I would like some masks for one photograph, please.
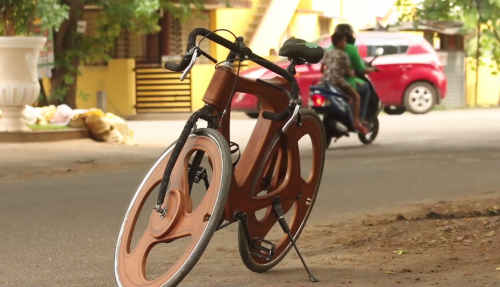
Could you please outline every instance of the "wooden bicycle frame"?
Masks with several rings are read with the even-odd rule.
[[[228,221],[236,221],[235,212],[245,213],[254,212],[272,205],[273,199],[278,195],[283,202],[294,200],[299,195],[300,177],[300,163],[298,151],[298,141],[295,124],[292,124],[286,132],[287,156],[286,176],[284,181],[277,189],[270,193],[262,196],[252,196],[252,186],[257,179],[259,167],[265,156],[268,149],[276,135],[280,133],[287,120],[279,122],[269,120],[259,117],[245,150],[233,173],[231,186],[224,211],[223,218]],[[241,92],[255,95],[259,100],[264,111],[280,113],[288,107],[289,99],[283,92],[254,80],[238,76],[229,67],[219,66],[216,70],[203,99],[205,103],[213,106],[218,114],[223,111],[232,97],[231,92],[237,77],[235,92]],[[230,104],[226,115],[223,119],[219,130],[229,143],[230,139]],[[288,89],[290,88],[289,83],[283,78],[277,77],[266,82]]]

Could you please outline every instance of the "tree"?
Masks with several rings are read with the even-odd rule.
[[[57,29],[62,22],[68,17],[68,11],[67,7],[60,5],[58,0],[0,0],[0,27],[3,36],[29,36],[33,35],[34,29],[34,23],[35,19],[41,19],[43,24],[43,28],[48,29]]]
[[[480,32],[478,38],[471,40],[467,45],[468,55],[480,57],[491,58],[494,63],[493,67],[500,72],[500,17],[500,0],[424,0],[416,5],[414,0],[398,0],[397,5],[402,14],[399,20],[406,21],[439,20],[443,21],[458,20],[464,23],[463,33],[469,33]]]
[[[76,79],[79,73],[79,67],[81,63],[90,63],[98,61],[109,61],[111,52],[117,39],[123,31],[128,31],[141,34],[150,33],[159,31],[158,21],[160,17],[160,10],[164,9],[172,11],[174,17],[186,19],[192,16],[191,10],[192,4],[198,10],[203,8],[203,0],[181,0],[176,2],[167,0],[51,0],[56,1],[68,10],[68,15],[54,34],[54,44],[55,66],[51,81],[52,91],[50,96],[52,103],[62,102],[75,109],[77,96]],[[85,5],[94,5],[101,8],[98,22],[96,23],[98,28],[96,33],[92,35],[87,35],[78,32],[78,22],[82,20]]]

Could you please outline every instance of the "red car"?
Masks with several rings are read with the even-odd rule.
[[[392,115],[401,114],[407,111],[416,114],[425,114],[442,101],[446,95],[447,82],[440,59],[432,46],[422,37],[410,34],[381,32],[361,32],[356,35],[356,44],[362,58],[368,61],[375,55],[375,50],[380,47],[384,49],[384,54],[375,60],[373,64],[379,68],[380,72],[369,75],[385,108],[385,112]],[[296,66],[297,73],[296,78],[301,89],[304,106],[308,104],[309,87],[321,78],[320,64]],[[259,109],[257,98],[252,95],[241,93],[233,97],[232,110],[243,111],[253,118],[258,117]],[[261,67],[256,67],[241,72],[242,76],[253,78],[272,78],[277,75]],[[325,48],[331,46],[330,35],[319,38],[316,43]],[[289,64],[288,59],[282,59],[276,63],[284,68]]]

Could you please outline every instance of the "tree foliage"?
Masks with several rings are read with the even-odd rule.
[[[9,36],[24,35],[28,36],[33,34],[34,29],[33,28],[35,19],[41,19],[43,24],[43,28],[50,29],[57,28],[68,16],[68,7],[59,3],[59,0],[0,0],[0,27],[3,36]]]
[[[439,20],[444,21],[462,21],[464,24],[463,33],[477,33],[478,20],[480,24],[480,40],[479,55],[483,58],[490,58],[494,62],[496,70],[500,72],[500,0],[424,0],[415,5],[415,0],[398,0],[397,5],[401,13],[400,20],[405,21]],[[477,38],[466,43],[467,51],[469,56],[476,56],[477,46]]]
[[[55,64],[51,81],[51,94],[44,104],[50,102],[56,104],[63,102],[74,108],[76,107],[76,79],[79,74],[80,63],[93,63],[109,60],[117,38],[125,31],[138,34],[144,34],[157,32],[161,29],[158,25],[162,9],[170,11],[174,17],[184,21],[196,15],[199,10],[203,9],[204,0],[52,0],[0,0],[0,27],[3,36],[28,35],[33,35],[34,20],[39,18],[42,22],[42,28],[53,29],[54,35],[53,44],[54,48]],[[99,17],[95,25],[98,30],[94,33],[82,33],[78,31],[79,22],[83,20],[84,10],[87,5],[91,5],[99,9]]]
[[[158,25],[162,9],[172,11],[173,16],[184,21],[194,16],[191,8],[194,6],[195,12],[203,8],[203,0],[178,0],[175,5],[171,0],[49,0],[57,2],[69,11],[68,15],[54,34],[55,67],[51,81],[52,90],[49,100],[53,103],[63,102],[74,108],[76,107],[76,79],[79,74],[80,63],[91,63],[109,61],[117,39],[125,31],[138,34],[144,34],[157,32],[161,29]],[[96,23],[92,23],[98,28],[94,33],[78,33],[78,22],[83,20],[84,7],[88,5],[92,5],[99,9],[99,16]]]

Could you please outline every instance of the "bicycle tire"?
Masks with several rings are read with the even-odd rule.
[[[312,210],[318,193],[323,171],[325,155],[325,131],[322,122],[316,112],[306,109],[301,109],[300,113],[303,125],[310,121],[315,128],[319,133],[315,143],[313,143],[313,158],[316,151],[318,160],[317,165],[318,176],[313,198],[312,196],[308,210],[305,216],[301,221],[300,225],[297,231],[293,236],[294,240],[297,241],[301,234],[304,228]],[[288,245],[282,253],[267,263],[263,264],[256,262],[255,258],[250,254],[246,237],[241,223],[240,222],[238,232],[238,243],[240,256],[243,262],[248,269],[254,272],[260,273],[267,272],[283,260],[292,247],[291,241]],[[276,135],[271,144],[266,152],[266,156],[269,154],[275,143],[280,139]],[[264,167],[262,163],[258,173],[259,175]],[[293,228],[289,221],[289,223],[292,230]]]
[[[198,241],[189,253],[187,257],[185,255],[189,250],[185,251],[181,259],[186,258],[177,271],[166,281],[159,282],[160,278],[140,285],[146,287],[170,287],[177,286],[193,268],[202,255],[208,245],[220,222],[228,194],[231,183],[232,173],[232,165],[229,146],[226,140],[218,131],[211,129],[198,129],[189,138],[183,150],[189,147],[189,143],[196,143],[198,138],[208,139],[217,147],[221,162],[220,166],[222,170],[216,172],[220,173],[220,186],[218,189],[215,200],[212,212],[208,218],[206,225]],[[159,168],[162,175],[167,162],[167,158],[171,153],[176,143],[167,148],[150,169],[139,186],[126,213],[118,238],[115,252],[114,267],[116,284],[121,287],[135,286],[139,285],[131,281],[128,274],[120,274],[123,267],[120,263],[124,256],[122,248],[127,248],[126,244],[130,245],[130,243],[124,235],[128,219],[132,218],[131,225],[136,223],[132,221],[137,220],[131,212],[136,203],[144,189],[145,185],[155,170]],[[124,281],[124,277],[127,277],[128,281]],[[147,227],[150,228],[151,220]],[[141,205],[139,212],[143,209]],[[121,246],[123,241],[125,246]],[[143,273],[144,279],[147,277]],[[170,270],[163,274],[166,275]],[[181,159],[179,156],[178,163]],[[196,210],[192,211],[193,215]],[[213,175],[216,173],[214,169]]]

